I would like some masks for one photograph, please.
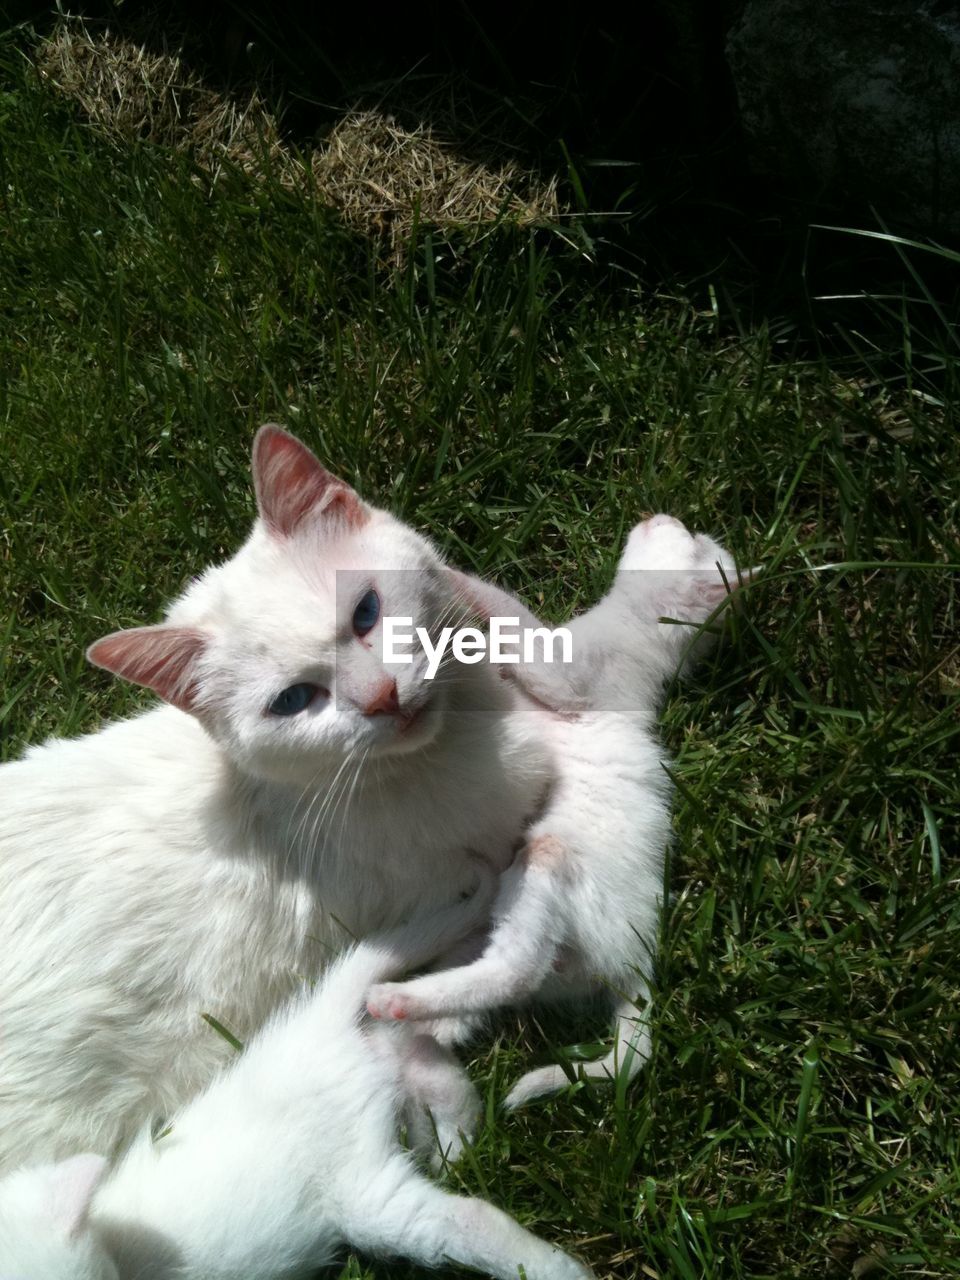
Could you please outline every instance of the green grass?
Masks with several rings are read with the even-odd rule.
[[[960,1269],[956,1206],[960,1192],[960,903],[956,894],[960,667],[957,586],[960,458],[955,329],[905,269],[905,289],[918,300],[876,303],[872,336],[837,325],[831,303],[815,304],[834,356],[798,356],[760,327],[743,332],[709,306],[709,290],[613,288],[556,236],[501,230],[468,248],[421,235],[404,271],[389,274],[311,198],[225,172],[214,186],[186,160],[148,147],[114,150],[72,118],[8,44],[0,96],[0,585],[2,589],[0,746],[6,759],[49,734],[78,733],[144,702],[84,665],[84,646],[114,627],[152,619],[189,575],[238,546],[253,513],[246,457],[256,424],[276,419],[303,436],[335,470],[433,536],[460,562],[501,577],[556,620],[598,597],[625,532],[643,512],[666,510],[726,540],[743,564],[765,565],[715,658],[671,697],[663,722],[679,793],[650,1067],[626,1094],[589,1086],[504,1119],[495,1104],[525,1065],[604,1029],[573,1014],[504,1018],[471,1062],[489,1107],[478,1145],[449,1176],[450,1185],[489,1196],[611,1277],[801,1277],[880,1273],[940,1276]],[[351,1260],[344,1277],[407,1277],[405,1266]]]

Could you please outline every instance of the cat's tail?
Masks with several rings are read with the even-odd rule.
[[[355,1023],[365,1008],[366,995],[371,985],[401,976],[407,971],[422,967],[451,948],[470,934],[488,923],[497,880],[492,870],[483,863],[480,884],[471,897],[428,915],[417,916],[408,923],[366,938],[336,960],[322,977],[322,1002],[327,1015],[335,1009]]]
[[[650,1055],[650,1035],[645,1016],[639,1015],[635,1002],[625,1001],[618,1006],[616,1024],[616,1038],[613,1048],[604,1058],[594,1061],[577,1063],[575,1069],[579,1078],[591,1080],[602,1080],[628,1083],[637,1075]],[[503,1104],[506,1109],[513,1110],[536,1098],[556,1094],[572,1084],[569,1071],[558,1065],[549,1065],[525,1073],[507,1094]]]

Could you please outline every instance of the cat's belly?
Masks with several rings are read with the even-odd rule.
[[[379,779],[369,791],[378,803],[371,805],[365,792],[355,804],[348,823],[349,840],[337,842],[319,858],[316,885],[320,910],[346,924],[351,934],[358,937],[451,902],[476,887],[478,858],[497,874],[510,864],[525,829],[541,810],[553,776],[553,757],[541,712],[524,703],[508,725],[499,727],[495,742],[471,741],[448,752],[448,758],[414,786],[404,779]]]

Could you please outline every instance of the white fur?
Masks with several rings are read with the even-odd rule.
[[[455,901],[473,877],[470,848],[501,870],[549,782],[551,765],[537,721],[487,665],[446,668],[429,684],[415,664],[394,672],[402,715],[364,714],[363,707],[387,677],[372,636],[363,643],[349,629],[357,595],[372,581],[383,596],[383,609],[435,628],[459,608],[432,544],[384,512],[364,505],[286,434],[265,427],[258,437],[255,473],[261,514],[247,543],[231,560],[201,576],[171,608],[167,625],[98,642],[95,659],[163,691],[174,702],[77,740],[51,742],[0,768],[0,1169],[96,1150],[113,1156],[153,1113],[170,1114],[205,1085],[231,1050],[200,1016],[207,1012],[247,1040],[282,1001],[354,938]],[[265,709],[278,692],[299,680],[320,683],[332,693],[295,717],[272,717]]]
[[[81,1154],[54,1165],[44,1165],[16,1170],[0,1180],[0,1280],[117,1280],[116,1267],[108,1255],[97,1232],[90,1227],[88,1219],[91,1199],[107,1165],[106,1160],[100,1156]]]
[[[20,1172],[0,1182],[0,1275],[26,1280],[122,1280],[294,1280],[331,1261],[345,1243],[375,1254],[402,1254],[430,1267],[453,1261],[511,1280],[523,1269],[529,1280],[589,1280],[589,1269],[522,1229],[513,1219],[484,1201],[448,1194],[426,1179],[397,1140],[397,1112],[412,1079],[440,1125],[469,1123],[475,1099],[458,1066],[433,1046],[425,1060],[423,1042],[406,1029],[360,1025],[363,994],[371,982],[446,947],[478,909],[474,906],[448,909],[416,927],[360,946],[328,970],[317,989],[292,1001],[269,1022],[235,1063],[169,1122],[161,1137],[144,1130],[86,1208],[95,1179],[82,1179],[79,1198],[68,1167]],[[58,1199],[56,1182],[68,1188]]]
[[[656,516],[633,529],[612,590],[596,608],[571,623],[576,661],[572,668],[519,668],[519,678],[540,700],[564,706],[551,728],[559,775],[544,813],[527,831],[524,857],[503,874],[494,913],[495,926],[485,953],[471,964],[402,983],[384,983],[372,989],[367,1006],[376,1017],[420,1019],[511,1003],[534,996],[584,996],[602,988],[617,999],[617,1033],[614,1049],[604,1060],[584,1065],[585,1075],[601,1077],[622,1069],[631,1077],[649,1054],[649,1036],[641,1011],[652,969],[665,851],[670,832],[670,787],[654,726],[664,684],[684,661],[697,629],[658,621],[661,616],[702,624],[737,580],[733,563],[721,547],[702,535],[694,537],[671,517]],[[564,1086],[568,1076],[558,1066],[527,1073],[506,1098],[509,1107]],[[477,582],[473,594],[486,612],[516,613],[518,604]]]

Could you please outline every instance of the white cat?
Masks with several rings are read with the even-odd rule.
[[[514,667],[517,678],[541,700],[566,709],[554,719],[552,737],[559,775],[544,813],[528,830],[522,857],[503,874],[494,913],[495,927],[483,955],[470,964],[402,982],[374,986],[367,1003],[374,1017],[414,1020],[490,1008],[536,996],[586,996],[602,988],[618,999],[615,1047],[605,1059],[582,1066],[586,1077],[611,1076],[620,1068],[631,1078],[649,1054],[649,1033],[637,1005],[647,998],[663,881],[663,860],[670,833],[670,785],[654,727],[665,683],[680,667],[697,629],[658,621],[661,616],[702,624],[738,582],[732,559],[719,545],[702,535],[693,537],[678,520],[661,514],[632,530],[611,592],[593,610],[569,623],[576,661],[568,667]],[[518,601],[485,584],[464,580],[463,587],[483,613],[519,617],[526,627],[537,623]],[[558,1065],[528,1072],[507,1095],[508,1107],[563,1087],[569,1078]]]
[[[432,544],[334,479],[304,446],[277,427],[264,427],[255,440],[253,466],[259,513],[250,538],[234,558],[202,575],[171,608],[166,624],[108,635],[89,650],[93,662],[155,690],[170,703],[77,740],[47,742],[0,772],[0,1169],[96,1150],[112,1157],[152,1114],[170,1114],[205,1085],[230,1050],[200,1017],[206,1012],[247,1040],[292,990],[353,939],[455,901],[472,880],[471,848],[498,870],[509,865],[514,844],[545,794],[552,767],[537,715],[487,665],[444,667],[431,683],[423,679],[425,659],[387,670],[379,655],[380,614],[404,615],[433,630],[458,615],[457,589]]]
[[[440,1130],[468,1124],[479,1101],[462,1071],[432,1040],[402,1028],[360,1024],[363,995],[372,981],[424,961],[450,944],[490,903],[477,893],[475,903],[441,912],[416,926],[362,944],[328,969],[317,988],[293,1000],[263,1028],[239,1059],[154,1137],[148,1126],[97,1191],[104,1163],[94,1156],[78,1156],[57,1166],[20,1171],[0,1181],[0,1276],[8,1280],[295,1280],[332,1261],[345,1243],[374,1254],[403,1255],[430,1267],[455,1261],[504,1280],[516,1280],[522,1267],[528,1280],[590,1280],[588,1268],[534,1236],[486,1201],[448,1194],[427,1179],[397,1140],[398,1105],[412,1097],[429,1106]]]

